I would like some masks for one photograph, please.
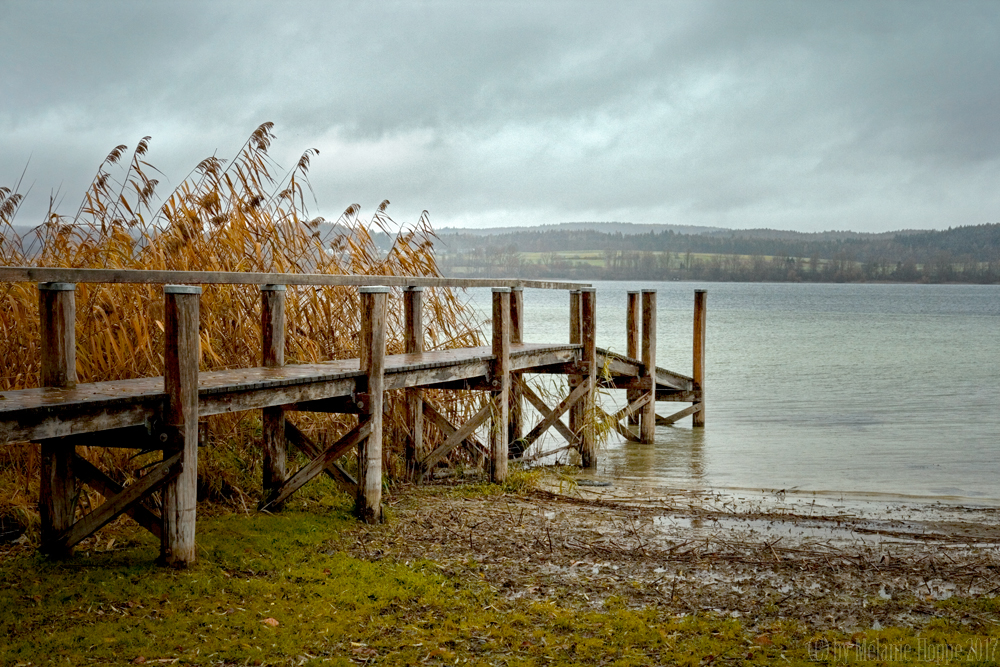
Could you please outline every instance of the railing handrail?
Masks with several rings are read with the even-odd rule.
[[[438,277],[316,274],[149,270],[40,267],[0,267],[0,282],[120,283],[125,284],[219,284],[340,286],[435,287],[498,287],[573,290],[591,286],[587,283],[512,279],[451,278]]]

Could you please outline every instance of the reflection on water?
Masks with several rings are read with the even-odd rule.
[[[600,474],[647,485],[708,490],[782,490],[827,494],[874,494],[961,499],[1000,505],[1000,335],[1000,286],[952,285],[846,285],[639,283],[597,283],[597,345],[624,351],[626,291],[647,288],[658,289],[657,364],[683,374],[691,374],[693,290],[708,288],[707,379],[707,428],[694,430],[686,418],[674,426],[658,428],[655,446],[624,443],[615,435],[600,457]],[[568,295],[555,290],[525,290],[525,339],[532,342],[568,341]],[[471,299],[487,319],[489,290],[470,290]],[[664,415],[681,406],[660,403],[657,410]],[[622,406],[625,397],[612,392],[611,400]]]

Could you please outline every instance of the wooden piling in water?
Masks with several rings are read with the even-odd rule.
[[[569,291],[570,314],[569,319],[569,343],[574,344],[582,344],[581,305],[581,294],[579,289]],[[579,449],[580,430],[583,423],[580,403],[576,403],[569,408],[569,427],[577,441],[576,444]],[[573,392],[582,380],[581,376],[571,373],[567,378],[569,394]]]
[[[579,438],[582,463],[583,468],[597,468],[596,436],[591,418],[594,412],[594,398],[596,383],[597,360],[596,351],[596,288],[588,288],[580,291],[580,308],[581,342],[583,346],[581,363],[585,372],[583,381],[588,387],[586,395],[579,402],[582,426],[582,431]]]
[[[416,388],[406,390],[408,432],[405,445],[406,476],[409,480],[419,479],[419,462],[423,456],[424,415],[423,400],[421,390]],[[407,354],[418,354],[424,352],[424,342],[422,312],[422,303],[423,287],[409,285],[404,292],[405,345],[404,349]]]
[[[639,343],[641,327],[640,310],[640,291],[628,291],[626,309],[626,356],[632,359],[638,359],[640,354],[639,349]],[[635,402],[640,396],[640,392],[636,390],[627,390],[626,394],[627,400],[625,404],[629,405]],[[631,426],[637,426],[639,422],[639,413],[633,412],[627,416],[627,423]]]
[[[365,375],[365,391],[358,401],[364,408],[359,419],[359,425],[367,425],[371,432],[358,444],[358,496],[356,502],[356,514],[366,523],[376,523],[382,520],[381,503],[384,385],[386,329],[386,306],[389,287],[360,287],[359,291],[361,299],[361,332],[360,369]]]
[[[694,389],[700,393],[700,399],[697,403],[698,410],[693,413],[692,420],[693,427],[705,427],[705,391],[704,387],[705,375],[705,362],[707,303],[707,290],[701,289],[695,290],[694,309],[693,371]]]
[[[495,358],[491,370],[491,377],[493,408],[493,421],[490,431],[490,480],[495,483],[502,483],[506,481],[508,472],[508,424],[511,378],[510,346],[511,338],[511,288],[501,287],[492,289],[492,352]]]
[[[655,397],[656,347],[657,343],[656,328],[656,313],[657,307],[655,290],[642,290],[641,295],[642,317],[641,348],[641,360],[643,364],[642,381],[647,384],[640,391],[650,393],[650,400],[641,408],[640,417],[640,441],[647,444],[654,443],[656,421],[655,404]]]
[[[199,309],[201,287],[186,285],[164,285],[165,308],[164,385],[168,397],[165,414],[165,422],[168,437],[164,453],[164,460],[180,454],[180,471],[167,482],[163,492],[163,528],[161,538],[161,561],[168,565],[182,568],[195,562],[195,542],[196,510],[197,505],[198,431]]]
[[[263,486],[265,499],[282,486],[286,479],[287,444],[285,433],[285,414],[282,406],[262,408]],[[282,285],[263,285],[261,292],[262,366],[275,368],[284,366],[285,330],[285,305],[286,287]],[[280,511],[282,505],[276,503],[269,505],[269,511]]]
[[[40,386],[64,389],[76,387],[75,294],[76,285],[71,283],[39,283],[40,343],[41,353]],[[73,550],[56,538],[72,526],[75,514],[78,483],[73,470],[75,447],[58,439],[50,439],[41,441],[39,509],[43,550],[51,557],[60,558],[70,555]]]
[[[512,444],[523,438],[523,416],[522,412],[523,396],[519,382],[512,375],[511,380],[509,418],[508,443]],[[510,321],[510,338],[512,346],[523,343],[523,326],[524,304],[523,299],[524,293],[521,287],[511,288]],[[511,453],[520,456],[523,452]],[[521,375],[515,372],[516,377]]]

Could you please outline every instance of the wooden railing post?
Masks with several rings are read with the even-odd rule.
[[[492,311],[492,352],[495,357],[491,374],[493,409],[494,420],[490,432],[490,480],[495,483],[502,483],[506,481],[508,472],[508,423],[511,377],[510,373],[511,305],[511,288],[493,288]]]
[[[164,385],[168,398],[165,419],[168,435],[164,458],[181,453],[181,469],[179,474],[168,482],[163,491],[163,529],[161,539],[161,561],[167,565],[181,567],[194,563],[197,496],[198,444],[198,411],[199,321],[199,308],[201,287],[186,285],[164,285],[165,313]]]
[[[263,478],[263,489],[265,499],[282,486],[286,479],[287,444],[285,434],[285,412],[281,406],[264,408],[262,412]],[[261,292],[262,365],[266,367],[280,367],[284,365],[285,331],[285,307],[286,287],[282,285],[263,285]],[[271,511],[280,511],[282,504],[272,504],[267,508]]]
[[[367,400],[363,402],[368,413],[360,418],[367,421],[370,427],[370,434],[358,444],[358,493],[355,510],[360,519],[368,523],[381,522],[382,458],[385,355],[386,337],[386,306],[389,287],[374,286],[359,288],[361,300],[361,332],[360,369],[366,376],[366,388]]]
[[[582,429],[580,440],[580,451],[583,468],[596,468],[597,464],[595,435],[592,421],[596,383],[596,288],[585,288],[580,291],[581,300],[580,317],[581,324],[582,360],[586,370],[584,378],[589,387],[586,396],[580,401]]]
[[[509,425],[508,442],[513,443],[523,438],[523,415],[522,411],[523,397],[518,383],[513,382],[513,377],[510,392]],[[514,286],[511,290],[510,307],[510,339],[512,345],[523,344],[523,288]],[[518,457],[524,452],[515,452]]]
[[[656,371],[656,352],[657,338],[656,333],[657,317],[656,290],[643,289],[641,293],[642,309],[642,323],[641,360],[643,364],[643,379],[650,384],[649,388],[641,390],[651,394],[650,400],[641,408],[640,419],[640,441],[649,445],[654,442],[656,421],[655,405]]]
[[[639,359],[639,341],[641,328],[640,309],[640,291],[627,291],[626,321],[626,355],[633,359]],[[628,406],[640,398],[640,392],[636,390],[628,390],[626,394]],[[639,425],[639,413],[630,413],[627,419],[629,425]]]
[[[570,290],[569,295],[570,306],[569,329],[570,344],[581,344],[582,340],[581,329],[581,295],[580,290]],[[579,402],[569,408],[569,428],[573,433],[579,447],[580,429],[582,424],[581,411],[582,406]],[[581,380],[581,376],[572,374],[567,376],[569,394],[573,392]]]
[[[411,480],[419,478],[418,471],[419,461],[424,454],[423,447],[424,416],[422,395],[419,389],[410,389],[406,390],[409,434],[406,441],[405,453],[407,477]],[[423,287],[410,286],[404,291],[405,327],[405,352],[409,354],[418,354],[424,352],[424,340],[422,318],[422,301]]]
[[[75,298],[75,283],[40,283],[39,288],[39,301],[41,344],[41,360],[40,386],[59,389],[73,388],[76,384]],[[78,488],[73,468],[74,447],[55,440],[41,441],[39,508],[43,549],[53,558],[62,558],[71,554],[72,549],[62,547],[55,538],[73,525]]]
[[[707,291],[703,289],[695,290],[694,313],[693,367],[693,378],[695,390],[701,393],[698,403],[698,409],[693,415],[692,426],[697,427],[705,427],[705,391],[704,387],[705,377],[706,318],[707,308]]]

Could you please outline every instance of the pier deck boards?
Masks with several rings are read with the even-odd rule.
[[[506,480],[509,459],[543,458],[547,453],[523,454],[547,430],[554,427],[580,455],[583,467],[596,467],[595,387],[618,388],[628,391],[628,406],[613,417],[616,430],[630,441],[653,443],[654,429],[691,415],[696,426],[704,426],[704,292],[696,292],[693,378],[656,367],[656,292],[641,292],[641,322],[637,315],[639,293],[629,294],[628,356],[596,347],[596,289],[579,284],[518,281],[494,288],[490,346],[424,351],[420,309],[422,287],[469,287],[483,281],[412,277],[225,274],[0,267],[0,281],[50,280],[39,284],[41,388],[0,392],[0,445],[26,441],[41,442],[40,514],[44,551],[55,557],[69,556],[75,544],[124,512],[161,538],[161,562],[184,566],[195,560],[199,418],[257,409],[262,412],[263,507],[278,512],[285,499],[324,471],[357,493],[357,516],[368,522],[381,521],[384,392],[405,391],[407,440],[405,450],[407,476],[419,481],[463,447],[487,469],[493,482]],[[75,374],[75,282],[164,283],[166,376],[79,384]],[[286,285],[357,286],[361,304],[360,358],[305,364],[284,364]],[[261,366],[198,372],[201,284],[261,284]],[[533,344],[523,342],[523,286],[547,289],[570,289],[570,344]],[[163,461],[130,484],[112,479],[76,453],[77,446],[121,447],[163,452]],[[286,420],[287,412],[356,414],[357,425],[324,449]],[[475,415],[454,425],[421,390],[480,391],[486,398]],[[405,354],[386,355],[390,286],[405,287]],[[567,375],[569,394],[552,408],[523,381],[526,374]],[[79,487],[85,483],[107,497],[105,502],[77,519]],[[525,434],[521,403],[526,399],[538,410],[542,420]],[[289,442],[311,459],[294,473],[286,469]],[[655,414],[656,401],[689,402],[693,405],[664,418]],[[344,473],[336,459],[357,449],[358,479]],[[423,444],[425,417],[445,439],[431,451]],[[489,420],[487,447],[473,434]],[[640,430],[618,422],[624,418]]]

